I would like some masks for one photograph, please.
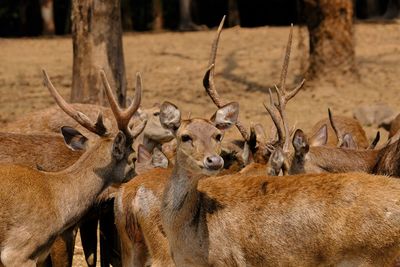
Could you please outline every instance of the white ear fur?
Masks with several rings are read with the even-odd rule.
[[[211,120],[218,129],[222,130],[226,130],[235,124],[238,118],[239,110],[239,104],[236,102],[231,102],[218,109],[212,117]]]
[[[309,142],[310,146],[321,146],[326,145],[328,138],[328,129],[326,124],[325,124],[310,138]]]
[[[173,104],[169,102],[165,101],[161,106],[160,111],[160,120],[161,124],[164,128],[172,130],[174,132],[180,127],[181,121],[181,113],[177,107]]]

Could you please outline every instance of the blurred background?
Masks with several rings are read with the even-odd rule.
[[[288,25],[292,23],[297,24],[303,22],[300,0],[294,0],[195,0],[189,1],[190,16],[194,24],[202,26],[202,28],[197,28],[184,25],[180,21],[181,4],[182,0],[121,0],[122,27],[124,31],[190,30],[216,26],[219,22],[222,14],[228,14],[227,26],[255,27],[267,25]],[[71,0],[0,0],[0,36],[7,37],[30,36],[38,36],[44,34],[50,34],[63,35],[71,33]],[[364,20],[385,19],[389,20],[398,16],[399,0],[353,0],[354,13],[356,18]],[[53,26],[46,26],[44,21],[48,21],[51,11],[53,15]]]

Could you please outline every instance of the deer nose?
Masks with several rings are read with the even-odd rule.
[[[218,155],[214,155],[210,156],[207,156],[204,160],[204,165],[207,169],[214,170],[218,170],[222,168],[224,164],[224,162],[223,158]]]

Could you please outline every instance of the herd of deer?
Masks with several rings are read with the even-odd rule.
[[[71,265],[72,255],[64,256],[64,260],[56,260],[64,249],[70,252],[76,226],[93,205],[105,199],[114,198],[115,222],[121,243],[122,266],[394,266],[400,255],[400,156],[399,134],[393,134],[384,146],[375,148],[379,140],[379,134],[370,145],[359,122],[351,118],[330,115],[315,125],[309,139],[302,130],[294,130],[287,122],[285,106],[303,86],[304,81],[291,91],[285,88],[292,38],[290,33],[279,86],[270,91],[270,102],[265,107],[274,124],[271,138],[267,138],[261,124],[252,125],[250,132],[238,121],[239,103],[222,103],[215,86],[214,71],[218,42],[223,24],[222,20],[212,47],[209,65],[203,81],[206,90],[218,109],[210,119],[200,118],[182,119],[180,110],[169,101],[148,109],[140,109],[142,90],[141,76],[137,75],[135,98],[125,111],[119,107],[104,72],[100,71],[110,108],[84,104],[69,104],[59,94],[44,71],[44,82],[61,110],[51,108],[31,114],[6,126],[0,134],[0,266],[35,266],[44,262],[49,253],[54,266]],[[224,131],[235,125],[244,139],[223,141]],[[61,129],[62,136],[56,133]]]

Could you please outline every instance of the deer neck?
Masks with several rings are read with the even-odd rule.
[[[161,210],[162,223],[170,245],[171,251],[180,251],[180,254],[186,255],[196,253],[190,258],[195,258],[199,260],[202,258],[202,247],[201,243],[205,235],[205,221],[204,212],[202,212],[202,199],[201,194],[197,189],[198,181],[203,175],[196,174],[187,169],[180,167],[180,164],[175,164],[172,175],[166,185],[164,192]],[[187,248],[192,248],[194,251],[187,251]],[[181,261],[178,259],[174,258],[174,260]]]
[[[109,185],[108,181],[111,174],[112,166],[110,149],[109,148],[110,144],[101,142],[82,155],[77,162],[65,170],[51,174],[49,181],[54,195],[57,207],[62,207],[59,212],[59,217],[62,221],[62,225],[72,225],[91,207],[100,193]]]

